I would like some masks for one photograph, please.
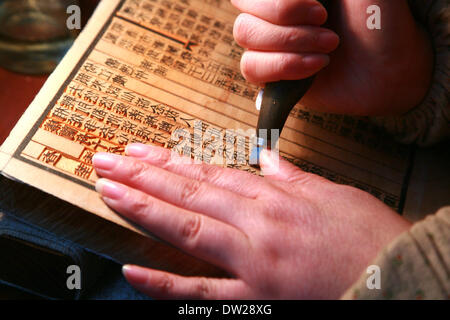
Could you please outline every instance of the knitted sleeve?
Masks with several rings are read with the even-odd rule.
[[[379,268],[379,284],[378,288],[374,286],[376,280],[371,278],[373,273],[364,273],[356,283],[343,295],[341,299],[446,299],[450,299],[450,206],[440,210],[437,214],[429,216],[421,222],[417,223],[408,231],[399,236],[384,249],[372,263]]]

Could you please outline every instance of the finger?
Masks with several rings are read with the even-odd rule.
[[[161,168],[182,176],[192,179],[213,184],[219,188],[223,188],[236,193],[244,197],[255,199],[263,182],[262,178],[248,173],[233,169],[220,167],[203,163],[195,163],[191,158],[182,158],[186,161],[179,161],[179,156],[173,157],[174,153],[170,150],[164,148],[142,144],[132,144],[127,146],[125,153],[129,156],[137,158],[147,163]]]
[[[254,16],[247,14],[240,14],[236,20],[234,26],[234,37],[237,43],[241,46],[248,49],[260,51],[291,52],[328,53],[336,49],[339,42],[339,37],[333,32],[327,29],[310,26],[280,26],[272,24]]]
[[[329,64],[329,57],[324,54],[308,54],[286,53],[265,52],[253,51],[246,51],[243,55],[241,61],[241,72],[248,81],[254,83],[264,83],[282,80],[294,80],[307,78],[313,75]]]
[[[251,200],[230,191],[216,187],[211,184],[187,178],[154,166],[134,158],[128,157],[123,157],[107,153],[97,153],[93,158],[93,163],[97,173],[101,176],[121,183],[144,192],[157,198],[172,204],[178,207],[204,214],[212,217],[232,224],[241,227],[252,208]]]
[[[242,280],[232,279],[217,279],[198,277],[184,277],[165,272],[144,268],[132,265],[125,265],[122,270],[125,277],[130,284],[135,288],[153,298],[160,299],[200,299],[217,300],[240,299],[248,297],[249,290],[246,284]]]
[[[318,1],[312,0],[235,0],[231,0],[233,5],[243,12],[254,15],[262,19],[278,25],[298,25],[302,24],[307,25],[314,25],[316,26],[324,24],[327,18],[327,11]]]
[[[127,218],[141,226],[156,236],[199,258],[219,266],[227,270],[235,270],[235,263],[238,263],[239,259],[248,242],[246,236],[240,231],[230,225],[200,214],[194,213],[172,205],[122,184],[106,179],[98,179],[96,189],[102,196],[106,204]]]

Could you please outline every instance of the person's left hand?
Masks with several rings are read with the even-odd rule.
[[[93,159],[96,172],[104,178],[97,181],[97,189],[109,206],[154,234],[192,255],[216,265],[229,272],[233,279],[190,278],[130,265],[124,267],[125,277],[133,286],[154,298],[215,299],[293,299],[338,298],[360,275],[379,250],[396,236],[410,227],[409,223],[377,199],[358,189],[333,183],[313,174],[306,173],[284,160],[280,160],[278,173],[263,178],[241,171],[203,164],[180,163],[172,160],[170,150],[142,145],[132,145],[127,148],[128,158],[99,152]],[[261,155],[261,167],[274,171],[276,162],[270,153],[263,151]]]

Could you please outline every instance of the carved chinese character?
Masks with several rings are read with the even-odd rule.
[[[162,121],[159,125],[159,129],[162,131],[164,131],[168,133],[171,133],[174,126],[174,125],[165,121]]]
[[[132,109],[129,113],[128,115],[130,119],[137,121],[142,122],[143,118],[145,115],[144,113],[137,109]]]
[[[93,167],[87,165],[82,163],[81,163],[75,168],[74,173],[74,174],[82,178],[87,179],[88,179],[90,175],[93,170]]]
[[[84,122],[85,118],[83,115],[74,112],[74,113],[71,114],[69,119],[67,121],[70,125],[78,127],[81,127],[83,122]]]
[[[112,80],[114,83],[118,85],[125,86],[126,82],[127,82],[127,78],[123,77],[125,76],[119,75],[118,74],[114,76]]]
[[[93,105],[87,103],[82,101],[78,101],[77,103],[76,110],[81,112],[87,115],[91,112]]]
[[[98,129],[98,126],[96,121],[91,119],[89,119],[85,124],[84,122],[84,127],[87,131],[92,132]]]
[[[114,138],[117,131],[117,128],[113,128],[112,126],[104,125],[104,126],[99,128],[100,133],[101,137],[106,139],[111,140]]]
[[[47,149],[42,155],[41,160],[48,164],[50,164],[55,165],[61,157],[61,154],[58,152],[53,150]]]
[[[84,73],[80,73],[76,76],[75,80],[85,85],[88,85],[92,77],[93,76],[88,75]]]
[[[119,127],[121,125],[122,119],[120,116],[110,113],[107,116],[106,120],[106,124],[108,124],[115,127]]]
[[[126,132],[133,134],[135,134],[135,133],[137,126],[137,125],[132,122],[128,120],[125,120],[122,125],[121,130],[125,131]]]
[[[96,144],[97,137],[91,134],[87,133],[80,133],[75,137],[75,141],[83,145],[88,146],[92,146],[95,142]]]
[[[86,72],[96,74],[98,69],[96,65],[92,63],[88,62],[86,62],[83,66],[83,68]]]
[[[102,121],[104,120],[107,114],[108,113],[104,110],[100,108],[94,108],[94,109],[91,114],[92,117],[98,119],[96,120]]]
[[[113,98],[106,96],[102,96],[99,101],[98,104],[100,107],[104,107],[109,110],[111,109],[114,104],[115,100]]]
[[[144,60],[141,61],[140,67],[146,70],[151,71],[153,70],[154,63],[153,63],[149,61],[144,59]]]
[[[136,132],[136,136],[143,139],[143,140],[148,141],[150,140],[151,134],[152,133],[148,128],[144,126],[140,126]]]
[[[144,120],[143,123],[147,125],[155,128],[157,127],[157,122],[158,120],[157,116],[147,115]]]
[[[61,128],[61,123],[57,121],[53,120],[50,119],[45,122],[43,126],[44,130],[54,133],[57,133]]]
[[[111,58],[107,58],[105,62],[106,65],[110,67],[115,69],[119,68],[121,64],[118,60]]]
[[[123,103],[115,103],[117,104],[113,107],[113,111],[120,115],[127,116],[130,106],[127,105]]]
[[[69,110],[66,109],[62,107],[58,107],[54,109],[52,113],[52,117],[58,118],[64,120],[65,120],[69,117],[70,113]]]
[[[89,164],[92,164],[92,159],[94,155],[94,152],[90,151],[91,150],[86,150],[83,154],[81,158],[82,161]]]
[[[74,140],[76,135],[78,132],[79,131],[67,125],[66,125],[60,130],[59,135],[62,137],[66,138],[70,140]]]

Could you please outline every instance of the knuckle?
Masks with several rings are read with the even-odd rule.
[[[209,298],[212,291],[212,285],[210,280],[202,276],[196,284],[194,289],[196,294],[200,298]]]
[[[220,179],[220,171],[218,167],[213,166],[205,164],[201,164],[200,169],[199,180],[202,181],[209,181],[212,183]]]
[[[143,220],[152,209],[153,207],[151,200],[150,202],[147,197],[143,195],[137,195],[139,196],[135,196],[132,200],[130,204],[130,210],[134,215],[134,217],[138,220]]]
[[[132,160],[129,166],[129,176],[132,181],[141,182],[146,175],[147,173],[147,166],[144,162],[137,160]]]
[[[190,181],[187,183],[183,183],[180,198],[181,203],[185,205],[189,205],[195,198],[199,194],[202,183],[196,180],[192,180],[194,181]]]
[[[292,224],[292,216],[291,212],[299,212],[300,208],[295,200],[289,192],[290,191],[281,189],[276,191],[274,195],[272,192],[272,197],[270,201],[264,201],[260,211],[263,212],[265,219],[271,222],[274,227],[263,231],[264,237],[270,237],[270,232],[276,232],[276,230],[280,230],[284,229],[284,226]]]
[[[182,223],[180,232],[182,240],[188,248],[193,249],[196,245],[197,240],[201,231],[202,223],[202,216],[195,214],[193,214],[186,217]]]
[[[281,39],[284,46],[292,45],[293,44],[297,44],[301,42],[302,38],[298,30],[293,28],[288,30],[287,30]]]
[[[162,168],[166,168],[170,166],[172,164],[171,161],[171,157],[172,153],[170,151],[166,150],[163,151],[165,152],[160,152],[157,157],[152,159],[156,164]]]
[[[294,48],[301,49],[310,47],[314,42],[309,32],[305,32],[304,28],[291,27],[284,32],[280,36],[280,42],[282,46],[288,49]]]
[[[279,73],[284,75],[287,74],[291,73],[293,68],[294,62],[292,56],[287,54],[282,54],[276,63],[277,63],[277,66],[275,68]]]
[[[173,280],[170,276],[166,275],[163,275],[157,279],[152,285],[160,294],[168,294],[171,292],[174,285],[174,281]]]
[[[320,31],[317,29],[313,30],[307,30],[307,32],[304,36],[304,40],[307,46],[312,49],[316,51],[321,51],[320,47],[318,46],[319,38]]]

